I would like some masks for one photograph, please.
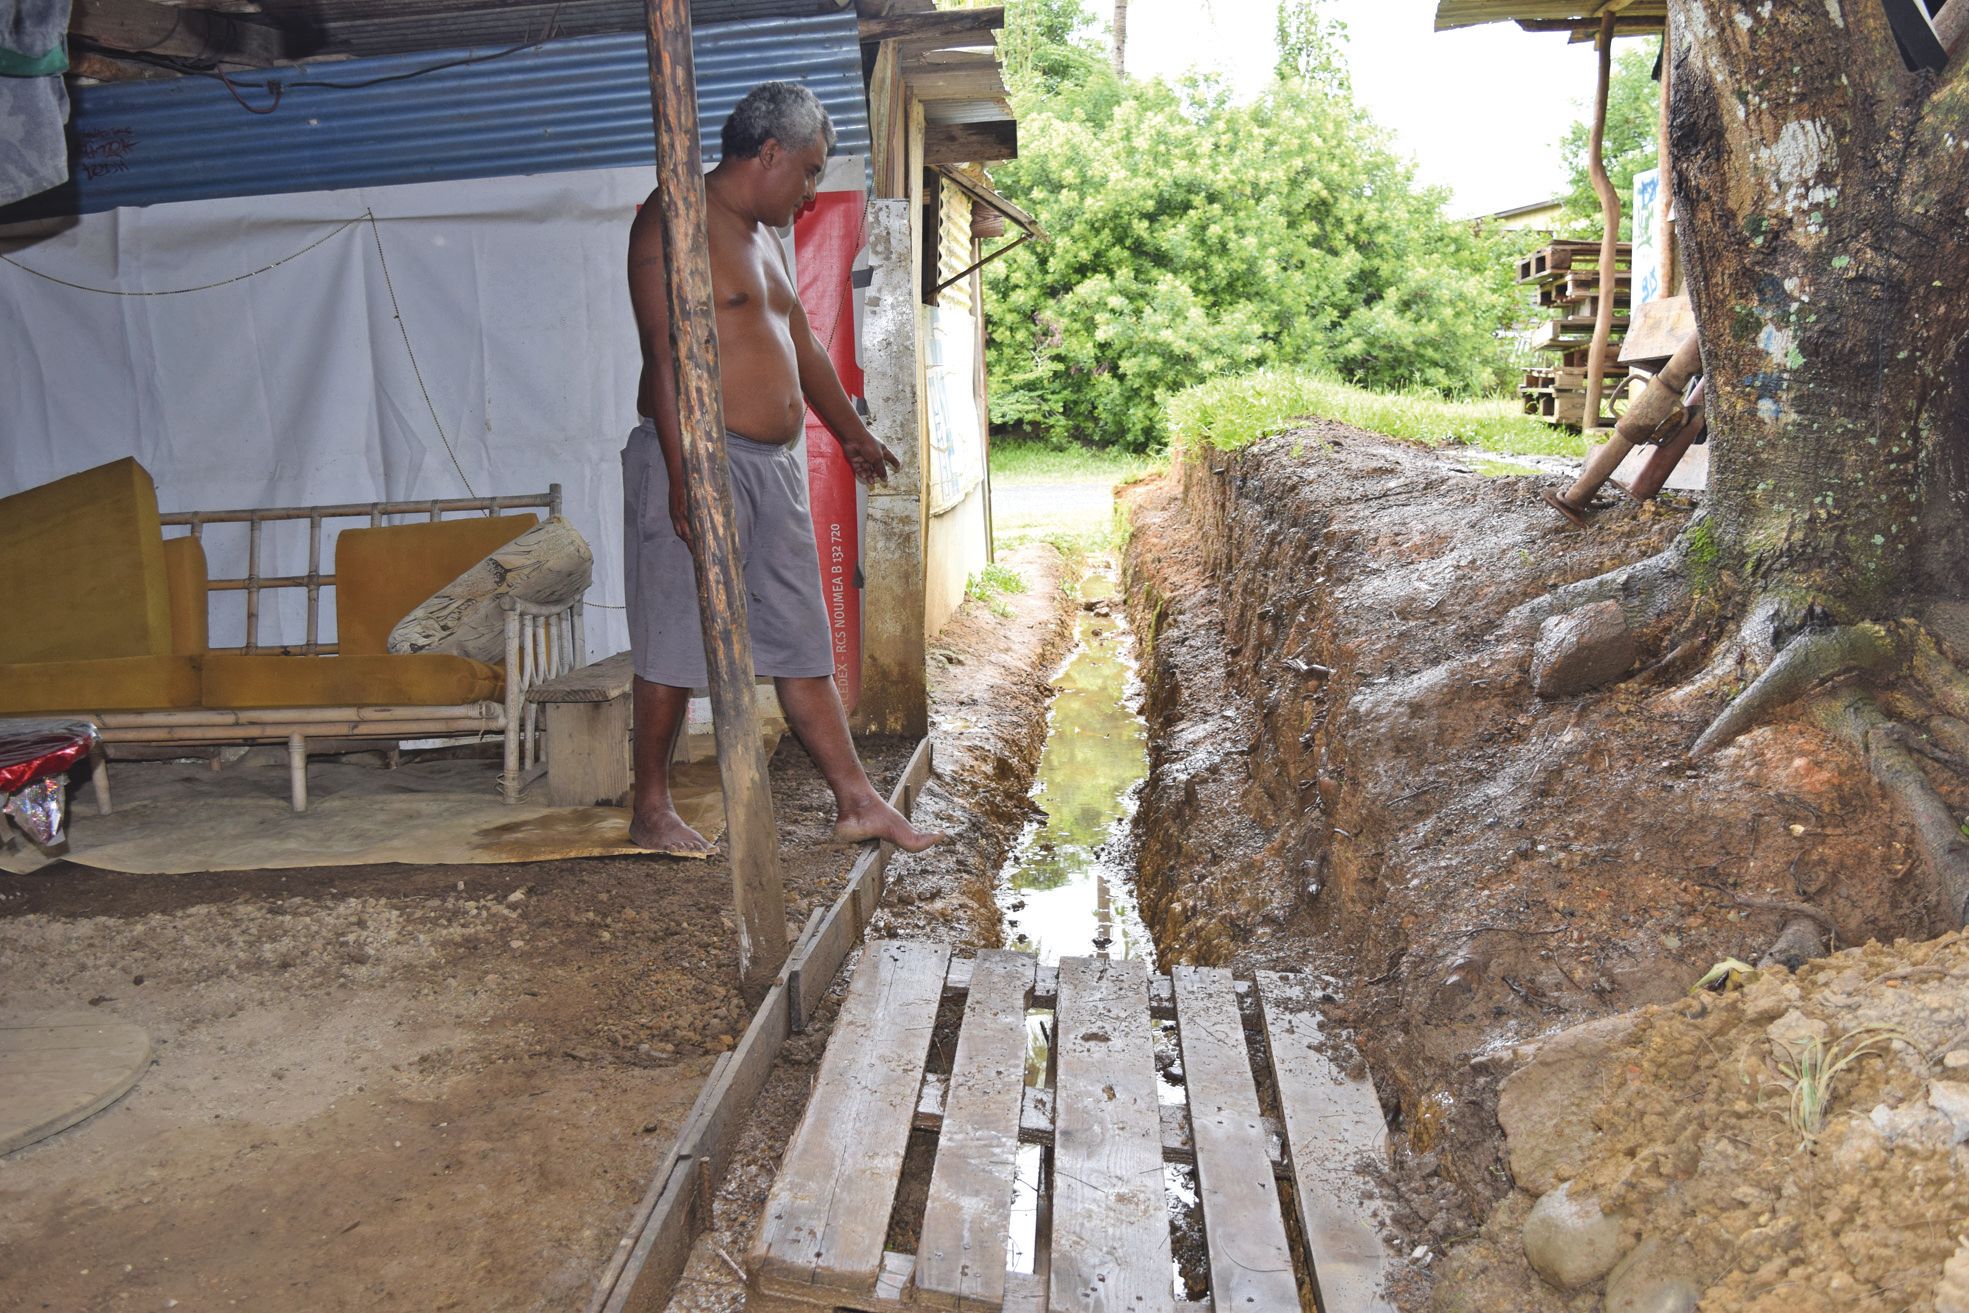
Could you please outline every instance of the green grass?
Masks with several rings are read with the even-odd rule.
[[[1166,459],[1071,443],[1060,447],[1042,441],[994,439],[989,450],[993,485],[1099,481],[1124,484],[1166,465]]]
[[[1008,567],[992,562],[967,580],[965,592],[967,597],[985,604],[994,614],[1004,617],[1012,615],[1011,607],[1002,600],[1004,594],[1016,594],[1026,592],[1027,584],[1023,577]]]
[[[1463,444],[1501,455],[1584,455],[1584,443],[1580,436],[1522,414],[1516,401],[1503,399],[1448,400],[1427,392],[1389,393],[1374,392],[1303,371],[1268,369],[1240,376],[1215,379],[1177,393],[1167,405],[1172,444],[1192,453],[1206,446],[1230,451],[1288,430],[1309,417],[1325,418],[1428,447]]]

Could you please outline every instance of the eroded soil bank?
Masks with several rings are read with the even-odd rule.
[[[1144,648],[1152,769],[1141,812],[1141,900],[1162,960],[1312,971],[1326,977],[1332,1018],[1351,1027],[1397,1133],[1390,1222],[1410,1262],[1397,1302],[1414,1311],[1469,1281],[1441,1274],[1444,1248],[1468,1239],[1514,1185],[1498,1120],[1498,1082],[1529,1059],[1534,1041],[1577,1023],[1684,1000],[1692,983],[1723,957],[1757,959],[1798,904],[1835,926],[1841,944],[1935,936],[1946,928],[1917,877],[1902,827],[1862,769],[1816,730],[1788,722],[1758,730],[1694,767],[1683,754],[1716,707],[1672,694],[1687,664],[1648,646],[1625,681],[1581,696],[1543,702],[1527,679],[1536,625],[1506,619],[1517,606],[1660,549],[1686,524],[1687,508],[1619,506],[1577,531],[1537,502],[1533,480],[1483,477],[1456,459],[1325,422],[1230,455],[1212,453],[1132,491],[1128,603]],[[1529,1271],[1514,1232],[1485,1254],[1486,1297],[1467,1309],[1598,1308],[1599,1274],[1566,1304]],[[1693,1119],[1706,1112],[1686,1074],[1636,1061],[1630,1070]],[[1699,1087],[1730,1098],[1735,1071]],[[1627,1144],[1615,1157],[1653,1159],[1650,1144]],[[1775,1236],[1776,1247],[1805,1245],[1802,1233]],[[1720,1295],[1704,1309],[1750,1307]],[[1762,1113],[1781,1130],[1782,1107]]]

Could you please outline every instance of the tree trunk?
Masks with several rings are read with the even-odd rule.
[[[1113,17],[1113,69],[1118,78],[1125,76],[1125,53],[1127,30],[1127,13],[1130,0],[1114,0]]]
[[[1969,564],[1969,298],[1963,294],[1969,247],[1969,60],[1958,58],[1940,75],[1906,72],[1880,5],[1871,0],[1768,4],[1760,0],[1671,0],[1672,66],[1671,152],[1679,231],[1708,374],[1713,451],[1710,522],[1723,558],[1754,587],[1820,602],[1842,621],[1902,614],[1918,593],[1960,594]]]

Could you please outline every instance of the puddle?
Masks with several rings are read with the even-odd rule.
[[[1046,965],[1078,954],[1147,959],[1153,970],[1153,946],[1135,904],[1129,827],[1147,771],[1146,726],[1139,712],[1141,693],[1132,636],[1121,614],[1112,562],[1091,568],[1080,587],[1082,601],[1112,604],[1079,614],[1076,646],[1050,682],[1056,691],[1048,716],[1048,732],[1031,798],[1044,815],[1027,827],[1000,877],[998,899],[1010,948],[1033,953]]]
[[[1010,948],[1034,954],[1045,965],[1069,956],[1141,958],[1154,970],[1154,947],[1136,905],[1131,828],[1147,767],[1147,727],[1140,713],[1141,693],[1132,634],[1121,612],[1114,563],[1102,560],[1080,582],[1080,598],[1096,605],[1079,613],[1075,647],[1049,682],[1056,692],[1048,714],[1047,735],[1031,797],[1042,815],[1025,830],[999,878],[997,899]],[[1042,1179],[1052,1166],[1040,1146],[1026,1145],[1020,1151],[1007,1254],[1012,1271],[1034,1271]],[[1051,1085],[1051,1011],[1035,1009],[1028,1017],[1027,1085],[1041,1089]],[[1159,1054],[1162,1101],[1181,1102],[1180,1070]],[[1168,1183],[1179,1210],[1194,1209],[1194,1184],[1172,1167]],[[1186,1285],[1180,1272],[1173,1277],[1178,1290]],[[1158,1033],[1159,1049],[1169,1037]]]

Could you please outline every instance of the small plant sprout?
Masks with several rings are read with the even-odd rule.
[[[1829,1041],[1816,1035],[1795,1042],[1772,1036],[1770,1061],[1778,1084],[1789,1092],[1787,1122],[1799,1136],[1801,1147],[1810,1147],[1823,1130],[1836,1086],[1845,1070],[1866,1056],[1879,1054],[1888,1042],[1907,1038],[1899,1028],[1883,1024],[1870,1024],[1844,1033]]]

